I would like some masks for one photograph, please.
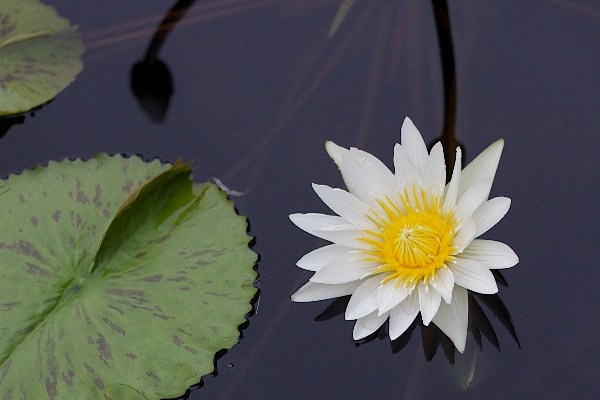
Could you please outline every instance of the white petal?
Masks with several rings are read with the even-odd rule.
[[[474,221],[470,218],[462,220],[461,224],[462,226],[460,230],[452,240],[452,245],[457,249],[457,253],[461,253],[471,242],[476,236],[477,232],[477,228]]]
[[[397,305],[407,297],[411,293],[401,284],[396,287],[396,280],[391,280],[384,285],[379,288],[377,292],[377,300],[379,313],[380,315],[390,310]],[[382,275],[382,279],[384,278]]]
[[[401,139],[402,145],[408,157],[417,169],[420,175],[424,177],[428,159],[428,152],[424,141],[421,135],[410,118],[406,117],[401,128]]]
[[[446,303],[450,303],[452,298],[452,293],[454,285],[454,276],[449,268],[444,267],[436,270],[435,279],[433,283],[435,290],[439,293]]]
[[[449,183],[445,194],[444,199],[442,210],[443,215],[445,216],[449,210],[455,206],[461,175],[461,164],[462,152],[460,147],[457,147],[456,152],[456,157],[452,177]]]
[[[438,311],[441,301],[441,297],[439,293],[431,287],[427,287],[421,280],[417,286],[418,290],[419,302],[419,306],[421,313],[424,326],[428,326],[432,319]]]
[[[416,290],[414,290],[407,298],[402,301],[399,305],[403,309],[405,313],[410,314],[414,313],[414,312],[419,310],[419,299],[418,294]]]
[[[506,214],[510,208],[511,200],[505,197],[497,197],[492,199],[491,199],[484,203],[473,213],[472,217],[477,226],[477,237],[481,235],[497,224]]]
[[[312,234],[318,237],[329,241],[333,243],[357,249],[371,249],[372,246],[361,240],[365,235],[363,230],[352,229],[353,226],[330,226],[332,227],[321,228],[313,231]]]
[[[348,253],[354,249],[349,247],[336,244],[332,244],[319,248],[308,253],[301,258],[296,264],[300,268],[311,271],[317,271],[336,258]]]
[[[370,212],[370,208],[363,202],[355,196],[341,189],[335,189],[325,185],[321,185],[313,184],[313,189],[321,199],[330,209],[343,218],[352,223],[357,225],[363,229],[367,229],[372,228],[372,224],[367,217]]]
[[[419,188],[423,186],[422,178],[416,167],[408,157],[402,145],[396,144],[394,148],[394,164],[396,180],[397,191],[401,193],[406,188],[411,188],[413,185]]]
[[[453,292],[451,304],[441,303],[438,311],[432,321],[443,332],[451,339],[459,352],[464,352],[466,341],[468,322],[468,294],[467,290],[459,286],[455,286]]]
[[[362,282],[359,280],[342,284],[331,285],[311,282],[309,281],[304,285],[295,293],[291,297],[292,301],[297,302],[307,302],[318,301],[352,294],[361,283]]]
[[[489,240],[474,239],[460,256],[462,258],[474,259],[482,263],[486,268],[493,269],[498,269],[509,268],[515,265],[519,262],[519,258],[509,246],[500,242]]]
[[[389,324],[389,334],[391,341],[396,339],[405,332],[408,327],[412,324],[419,312],[418,308],[414,313],[408,314],[404,311],[402,307],[399,305],[391,309],[389,316],[390,319]]]
[[[342,159],[344,167],[344,179],[350,193],[354,194],[371,208],[382,214],[382,210],[376,200],[379,199],[384,199],[386,195],[391,195],[394,193],[387,193],[378,176],[376,175],[357,160],[348,154],[342,154]]]
[[[471,216],[474,212],[483,202],[487,200],[492,184],[492,179],[483,179],[475,183],[463,194],[455,208],[455,215],[458,221]]]
[[[335,259],[323,267],[310,278],[310,281],[318,283],[335,284],[345,283],[360,279],[373,272],[380,264],[368,261],[363,261],[364,254],[355,250]]]
[[[461,174],[461,180],[458,192],[458,198],[461,198],[467,189],[476,182],[482,179],[493,179],[495,175],[502,151],[504,144],[504,139],[500,139],[492,144],[480,154],[468,165],[464,169]]]
[[[429,159],[423,179],[424,185],[427,191],[427,194],[431,196],[442,196],[445,184],[446,175],[443,149],[441,143],[437,142],[433,147],[430,153]]]
[[[455,284],[478,293],[487,294],[492,294],[497,293],[498,289],[495,279],[491,271],[480,262],[475,260],[457,257],[456,257],[454,261],[448,263],[448,267],[450,268],[454,275]]]
[[[347,171],[347,166],[344,166],[343,157],[348,155],[359,163],[375,177],[379,186],[383,186],[387,192],[394,193],[395,180],[393,175],[389,169],[377,158],[369,153],[355,148],[349,150],[339,146],[329,140],[326,144],[326,150],[341,171],[343,179],[351,193],[355,193],[350,188],[352,176],[352,172]]]
[[[374,276],[363,281],[353,294],[346,308],[345,317],[346,320],[355,320],[364,317],[377,309],[377,290],[380,284],[381,278],[380,276]]]
[[[376,157],[367,152],[354,148],[350,148],[350,155],[362,164],[376,176],[380,181],[381,185],[385,187],[385,194],[394,193],[395,183],[394,175],[385,164]]]
[[[352,228],[351,224],[348,221],[341,217],[314,213],[307,213],[305,214],[298,213],[289,215],[290,220],[301,229],[308,233],[318,236],[313,232],[317,229],[325,228],[333,226],[342,226],[348,228]]]
[[[329,155],[342,173],[343,171],[342,158],[342,154],[350,151],[338,145],[331,141],[327,141],[325,145],[326,150]]]
[[[301,229],[319,238],[338,244],[359,249],[370,249],[370,245],[358,239],[364,236],[364,232],[355,225],[351,224],[342,217],[313,213],[305,214],[291,214],[289,217],[292,222]]]
[[[377,312],[373,312],[368,315],[358,320],[364,328],[376,331],[387,319],[390,313],[386,313],[382,315],[378,315]]]
[[[376,331],[385,321],[388,315],[378,316],[376,311],[367,316],[357,320],[355,324],[353,332],[353,336],[354,340],[358,340],[366,337]],[[370,327],[365,327],[366,324]],[[379,325],[376,324],[379,323]]]
[[[374,330],[364,328],[358,319],[355,323],[353,331],[353,339],[355,340],[359,340],[364,338],[368,336],[372,333],[376,331]]]

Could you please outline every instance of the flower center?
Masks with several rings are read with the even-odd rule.
[[[456,233],[457,223],[452,210],[443,215],[442,209],[443,196],[427,196],[425,189],[421,189],[419,194],[414,186],[411,197],[406,189],[403,195],[399,195],[399,202],[395,202],[388,198],[383,201],[378,201],[386,215],[380,215],[373,211],[373,216],[369,217],[378,229],[374,231],[370,230],[365,231],[367,236],[360,239],[371,245],[371,249],[362,251],[369,256],[364,260],[377,262],[381,264],[373,273],[389,272],[390,273],[381,283],[396,279],[398,285],[402,283],[405,287],[414,288],[422,278],[427,285],[429,281],[435,281],[435,273],[438,268],[444,267],[445,263],[453,259],[452,255],[456,249],[450,244]]]

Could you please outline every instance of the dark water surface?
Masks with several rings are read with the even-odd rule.
[[[216,177],[233,190],[249,192],[235,201],[239,212],[248,216],[261,260],[259,265],[261,297],[258,311],[240,343],[218,361],[218,377],[204,377],[204,387],[192,393],[191,399],[449,399],[595,398],[600,389],[600,328],[598,219],[600,172],[600,53],[600,6],[596,2],[475,0],[449,2],[458,78],[457,134],[469,160],[501,136],[507,141],[491,195],[511,197],[512,210],[486,237],[508,243],[520,257],[520,264],[503,272],[510,285],[498,293],[510,311],[522,348],[518,348],[506,330],[488,313],[500,341],[500,353],[484,338],[482,353],[470,335],[465,353],[452,368],[440,350],[431,363],[425,360],[418,327],[406,349],[393,355],[387,338],[356,347],[352,337],[352,324],[341,316],[325,322],[313,322],[331,301],[293,304],[288,297],[311,276],[294,265],[301,256],[325,243],[297,229],[286,216],[295,212],[330,212],[311,190],[311,181],[343,188],[339,173],[323,148],[325,140],[365,149],[390,164],[404,116],[410,116],[429,143],[440,134],[443,112],[443,84],[434,16],[429,1],[357,0],[334,38],[326,38],[340,0],[198,1],[168,38],[159,55],[173,75],[174,91],[164,124],[155,124],[139,107],[129,87],[130,68],[143,57],[154,30],[172,4],[164,1],[81,1],[55,0],[47,2],[80,27],[87,47],[84,70],[69,88],[22,125],[13,127],[0,142],[0,170],[4,175],[66,157],[88,158],[99,152],[135,154],[166,160],[192,159],[196,181]]]

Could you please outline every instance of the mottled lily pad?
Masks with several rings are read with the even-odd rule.
[[[163,165],[157,161],[146,163],[136,157],[99,155],[88,161],[63,161],[10,176],[3,183],[9,190],[0,197],[0,209],[3,217],[0,226],[0,397],[18,399],[156,399],[176,397],[213,370],[214,353],[237,343],[240,325],[251,308],[250,301],[256,292],[254,287],[256,254],[249,249],[246,219],[236,213],[226,194],[210,183],[193,184],[188,165]]]
[[[82,42],[77,35],[75,27],[71,27],[68,20],[59,16],[54,9],[35,0],[2,0],[0,11],[0,116],[26,112],[43,104],[52,99],[72,82],[83,67],[81,56],[84,50]]]

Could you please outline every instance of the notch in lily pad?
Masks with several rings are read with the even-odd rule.
[[[81,57],[84,51],[84,47],[75,27],[71,26],[66,18],[60,17],[54,8],[43,4],[36,0],[3,0],[0,12],[0,116],[22,114],[38,107],[53,99],[56,95],[73,82],[76,76],[83,68]]]
[[[0,181],[8,190],[0,198],[4,218],[0,228],[0,369],[0,397],[47,399],[157,399],[177,397],[214,369],[214,356],[222,349],[228,349],[238,342],[239,326],[246,323],[246,314],[252,311],[251,302],[257,291],[255,287],[257,254],[250,249],[246,218],[237,214],[232,203],[216,185],[209,183],[193,183],[189,163],[162,164],[157,160],[146,162],[137,157],[110,156],[101,154],[89,160],[51,162]]]

